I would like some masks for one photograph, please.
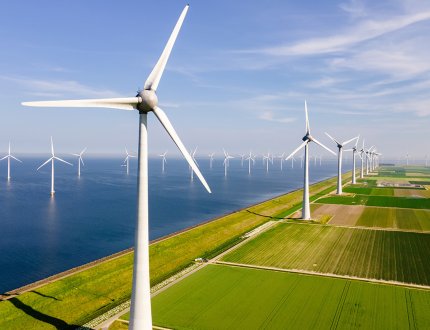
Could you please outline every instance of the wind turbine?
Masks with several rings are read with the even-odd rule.
[[[212,153],[208,155],[210,159],[210,169],[212,169],[212,165],[214,156],[214,153]]]
[[[358,136],[348,140],[341,143],[336,140],[331,136],[327,133],[325,133],[331,140],[337,144],[338,152],[338,167],[337,186],[337,193],[338,195],[342,194],[342,161],[343,147],[347,144],[353,141],[358,138]]]
[[[80,173],[81,163],[83,164],[81,165],[84,165],[83,158],[82,160],[82,155],[83,155],[87,148],[86,147],[78,154],[71,154],[78,157],[78,177],[80,177]]]
[[[409,164],[409,155],[407,152],[406,157],[406,166],[410,165]]]
[[[306,131],[306,135],[302,139],[304,142],[289,155],[286,159],[287,160],[303,148],[305,148],[304,159],[305,166],[304,167],[304,185],[303,194],[302,215],[302,219],[307,220],[311,219],[309,199],[309,143],[313,142],[317,144],[325,149],[335,155],[335,153],[327,147],[314,138],[310,133],[310,127],[308,117],[307,105],[305,100],[305,113]]]
[[[359,151],[359,155],[361,159],[361,163],[360,178],[363,179],[364,177],[364,166],[365,150],[365,143],[364,145],[365,140],[363,139],[362,143],[362,147]]]
[[[240,154],[241,160],[241,167],[243,167],[243,162],[246,155],[244,154]]]
[[[167,151],[163,152],[165,153],[159,155],[161,158],[162,156],[162,173],[164,173],[165,169],[165,163],[167,162],[166,157]]]
[[[280,158],[280,167],[282,172],[283,168],[283,163],[285,155],[285,152],[283,153],[277,157]]]
[[[11,154],[11,150],[10,141],[9,143],[8,154],[4,157],[0,159],[0,161],[7,159],[8,161],[7,179],[7,181],[10,181],[10,160],[13,159],[22,163],[22,161],[12,155]]]
[[[57,160],[58,160],[69,165],[73,166],[72,164],[60,158],[55,156],[54,149],[53,140],[51,135],[51,153],[52,157],[50,158],[45,162],[37,168],[37,171],[44,166],[50,162],[51,162],[51,195],[52,197],[55,193],[54,184],[54,161]]]
[[[194,151],[190,152],[191,157],[194,163],[198,166],[198,164],[195,158],[196,150],[197,152],[197,147],[195,147]],[[190,165],[189,167],[190,171],[190,176],[192,182],[194,178],[194,172],[192,167]]]
[[[147,116],[149,112],[153,112],[166,130],[209,193],[211,192],[207,183],[177,134],[170,121],[162,109],[158,107],[158,99],[156,91],[173,46],[189,7],[187,4],[182,12],[170,37],[158,61],[146,81],[144,87],[135,97],[107,99],[64,101],[23,103],[23,105],[35,106],[70,107],[91,107],[114,108],[126,110],[139,110],[139,116],[138,173],[137,218],[135,241],[134,268],[133,277],[130,318],[130,329],[152,329],[151,300],[149,270],[149,245],[148,222],[148,159],[147,136]]]
[[[269,152],[267,155],[263,155],[263,165],[265,160],[266,162],[266,172],[268,172],[269,166],[270,156]]]
[[[366,155],[366,175],[370,174],[369,173],[370,161],[370,154],[372,150],[375,147],[373,146],[371,147],[367,150],[365,151]]]
[[[225,170],[225,178],[227,175],[227,167],[229,167],[229,160],[234,158],[235,157],[231,156],[223,149],[224,155],[225,157],[223,163]]]
[[[252,161],[254,165],[255,161],[255,157],[252,156],[252,152],[250,151],[249,155],[246,159],[248,162],[248,172],[250,175],[251,171],[251,161]]]
[[[296,160],[293,155],[291,158],[291,167],[293,170],[294,166],[294,161],[296,161]]]
[[[350,149],[344,150],[347,151],[352,151],[352,159],[353,164],[352,177],[352,184],[356,184],[356,160],[357,147],[359,139],[359,135],[356,140],[356,142],[354,146]],[[360,154],[359,155],[361,158]]]
[[[126,154],[126,158],[125,158],[122,166],[126,166],[126,172],[128,176],[129,173],[129,159],[132,158],[136,158],[136,156],[129,154],[127,148],[125,148]]]

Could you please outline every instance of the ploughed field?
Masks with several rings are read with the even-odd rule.
[[[279,224],[250,241],[223,257],[222,261],[244,264],[295,270],[301,270],[329,274],[343,275],[362,278],[402,282],[430,286],[430,264],[428,260],[430,248],[430,234],[407,232],[377,230],[310,224],[280,223]]]

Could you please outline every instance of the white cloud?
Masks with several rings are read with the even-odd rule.
[[[259,119],[261,119],[267,121],[282,123],[290,123],[296,121],[296,118],[288,117],[276,117],[273,111],[267,110],[260,113]]]

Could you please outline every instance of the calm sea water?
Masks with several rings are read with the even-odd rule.
[[[12,162],[12,178],[10,183],[6,183],[6,162],[0,162],[0,292],[4,292],[133,246],[136,211],[136,179],[137,161],[131,160],[129,176],[125,171],[121,159],[86,159],[80,179],[76,174],[77,168],[56,162],[55,198],[50,198],[50,166],[46,166],[39,171],[35,170],[45,159],[23,158],[23,164]],[[208,159],[197,159],[201,169],[213,192],[208,194],[196,177],[191,181],[188,166],[183,159],[168,159],[164,173],[161,172],[161,159],[149,159],[150,238],[154,239],[275,196],[301,187],[303,174],[299,160],[292,170],[290,162],[284,163],[284,169],[281,173],[279,159],[275,159],[268,172],[259,158],[249,176],[247,162],[242,165],[240,159],[231,160],[226,178],[221,160],[215,159],[211,170]],[[324,160],[321,165],[310,162],[310,173],[311,183],[336,175],[336,161]],[[351,164],[347,162],[343,169],[350,170]]]

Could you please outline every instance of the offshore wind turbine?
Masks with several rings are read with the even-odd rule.
[[[248,162],[248,172],[250,175],[251,171],[251,161],[252,161],[254,165],[255,161],[255,157],[252,156],[252,152],[250,151],[249,155],[246,159]]]
[[[164,153],[159,155],[161,158],[162,156],[162,173],[164,173],[165,169],[165,163],[167,162],[166,158],[167,152],[166,150]]]
[[[81,166],[81,162],[84,167],[84,163],[82,157],[82,156],[86,150],[87,149],[86,147],[78,154],[71,154],[78,157],[78,177],[80,177],[81,170],[80,172]]]
[[[148,220],[148,158],[147,135],[147,116],[149,112],[153,112],[177,146],[200,180],[210,194],[211,191],[200,171],[183,144],[165,113],[158,105],[157,88],[179,31],[187,13],[189,6],[187,5],[182,12],[164,49],[158,61],[146,81],[144,87],[135,97],[106,99],[42,102],[32,102],[24,103],[22,105],[48,107],[90,107],[113,108],[125,110],[139,110],[138,170],[137,219],[135,241],[134,265],[130,317],[130,329],[152,329],[151,300],[149,270],[149,243]]]
[[[227,175],[227,167],[229,167],[229,160],[234,158],[234,157],[230,155],[223,149],[224,155],[225,157],[223,163],[225,171],[225,178]]]
[[[266,162],[266,172],[268,172],[269,166],[270,156],[269,152],[267,155],[263,155],[263,165],[265,160]]]
[[[283,169],[283,163],[285,156],[285,152],[278,156],[279,160],[280,158],[280,168],[282,172]]]
[[[73,166],[72,164],[60,158],[55,156],[54,149],[53,140],[51,135],[51,153],[52,157],[50,158],[37,168],[37,171],[44,166],[50,162],[51,162],[51,195],[52,197],[55,193],[54,184],[55,179],[54,178],[54,161],[57,160],[67,164]]]
[[[243,165],[244,159],[246,155],[244,154],[240,154],[241,160],[241,167],[243,167]]]
[[[309,197],[309,143],[314,142],[328,151],[333,154],[336,155],[334,152],[314,138],[310,133],[310,128],[306,100],[305,103],[305,111],[306,133],[302,140],[305,141],[291,153],[286,159],[287,160],[292,157],[300,150],[303,148],[305,149],[304,156],[304,164],[305,162],[304,171],[304,185],[303,192],[302,215],[302,219],[307,220],[311,220]]]
[[[9,140],[8,154],[4,157],[0,159],[0,161],[1,161],[5,159],[9,160],[8,161],[7,168],[7,181],[10,181],[11,176],[10,175],[10,160],[13,159],[22,163],[22,161],[15,157],[11,154],[11,149],[10,142]]]
[[[214,153],[212,153],[208,155],[210,160],[210,169],[212,169],[212,166],[214,157]]]
[[[194,163],[198,166],[198,164],[195,158],[196,150],[197,152],[197,147],[195,147],[194,151],[190,152],[191,157]],[[192,182],[194,178],[194,172],[192,167],[190,166],[189,165],[190,173],[190,178]]]
[[[337,144],[338,152],[338,166],[337,185],[337,193],[338,195],[342,194],[342,163],[343,147],[347,144],[353,141],[358,138],[358,136],[348,140],[341,143],[336,140],[326,132],[325,134],[334,142]]]
[[[128,176],[129,173],[129,159],[132,158],[136,158],[136,156],[129,154],[127,148],[125,148],[126,154],[126,158],[125,158],[122,166],[126,166],[126,172]]]

